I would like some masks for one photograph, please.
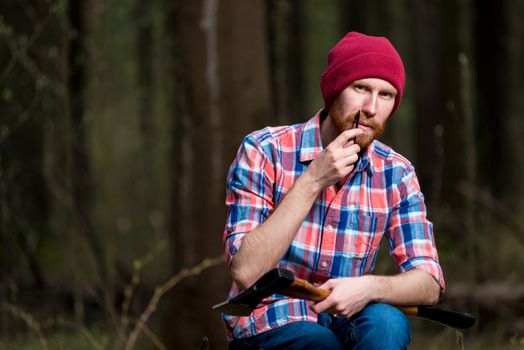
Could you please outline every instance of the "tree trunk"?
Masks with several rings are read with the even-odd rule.
[[[266,125],[270,116],[269,78],[266,47],[264,4],[261,0],[253,2],[205,0],[197,2],[179,2],[173,17],[167,21],[173,24],[176,41],[173,57],[176,57],[176,98],[174,158],[173,211],[171,226],[175,270],[195,264],[204,258],[223,254],[222,235],[225,219],[224,194],[226,172],[243,137],[252,130]],[[225,332],[218,313],[212,311],[209,306],[225,297],[231,281],[224,266],[217,270],[204,272],[201,276],[186,281],[177,288],[164,329],[172,348],[197,348],[204,335],[210,339],[212,347],[225,348]]]
[[[89,78],[92,59],[88,42],[94,18],[95,0],[72,0],[69,4],[69,16],[71,28],[75,35],[70,42],[69,51],[69,93],[72,136],[70,140],[71,174],[72,222],[72,230],[80,235],[73,240],[72,258],[73,265],[78,264],[77,253],[85,249],[81,237],[85,238],[89,248],[95,259],[96,267],[102,289],[102,299],[109,308],[105,310],[111,312],[114,297],[112,267],[108,260],[107,243],[103,243],[101,238],[93,223],[94,182],[89,147],[89,121],[87,117],[87,110],[89,94]],[[76,276],[73,283],[75,296],[74,305],[76,319],[80,321],[83,316],[83,285],[76,277],[82,278],[82,276]]]
[[[453,227],[460,247],[464,249],[463,253],[466,263],[469,267],[469,277],[473,282],[479,278],[476,270],[478,255],[478,232],[475,226],[475,198],[466,198],[458,191],[459,185],[466,182],[475,187],[477,180],[477,159],[475,129],[473,114],[474,106],[474,98],[471,75],[472,39],[470,30],[471,26],[471,17],[468,11],[470,5],[469,0],[454,1],[448,0],[441,2],[443,43],[442,53],[443,71],[441,75],[443,82],[443,93],[446,110],[442,118],[444,166],[442,180],[442,191],[438,198],[442,199],[452,211],[461,216],[461,222],[457,227]]]
[[[283,1],[273,0],[268,2],[268,33],[271,69],[271,85],[273,93],[273,100],[274,114],[279,124],[295,123],[298,119],[306,117],[306,109],[304,103],[304,69],[303,65],[304,59],[303,35],[302,28],[304,20],[302,13],[302,3],[296,0],[287,0]]]
[[[135,5],[135,20],[137,24],[136,32],[137,65],[138,105],[138,112],[140,123],[140,129],[142,134],[144,151],[146,156],[150,156],[151,150],[153,126],[152,124],[154,113],[154,104],[152,103],[153,81],[152,38],[152,19],[151,10],[152,2],[148,1],[137,1]]]
[[[414,161],[422,188],[426,188],[425,193],[427,199],[435,203],[439,202],[442,191],[442,184],[444,156],[442,148],[442,132],[441,119],[444,112],[444,106],[442,92],[442,80],[440,75],[442,71],[441,62],[438,55],[441,49],[441,40],[438,30],[440,28],[438,8],[432,3],[423,4],[413,0],[413,20],[417,30],[412,31],[414,56],[413,69],[415,78],[413,83],[415,92],[415,115],[417,155]]]
[[[513,208],[518,208],[524,211],[524,184],[522,180],[522,175],[524,171],[524,157],[520,156],[524,153],[524,144],[522,136],[524,133],[524,100],[522,96],[524,92],[524,68],[522,64],[524,61],[524,24],[521,22],[524,17],[524,2],[520,1],[509,2],[506,12],[508,24],[507,36],[505,42],[508,58],[509,88],[510,92],[509,96],[508,116],[505,131],[509,139],[507,149],[512,150],[511,161],[511,173],[510,177],[511,189],[508,200],[509,207]],[[514,210],[518,213],[518,209]]]
[[[493,192],[501,196],[509,194],[512,190],[507,183],[507,175],[513,162],[511,151],[507,146],[507,138],[504,131],[509,113],[508,108],[508,97],[510,98],[507,81],[509,77],[507,70],[509,63],[505,41],[508,35],[507,30],[507,20],[505,16],[506,3],[502,1],[490,4],[478,2],[474,3],[475,52],[476,62],[477,92],[478,96],[477,104],[478,132],[479,144],[481,148],[479,163],[479,168],[483,170],[480,175],[481,184],[489,186]]]

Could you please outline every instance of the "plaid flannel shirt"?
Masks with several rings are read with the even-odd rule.
[[[324,189],[317,198],[278,267],[289,269],[297,276],[318,285],[330,278],[360,276],[373,271],[380,242],[385,234],[387,238],[390,252],[400,272],[416,269],[421,269],[431,274],[439,284],[443,293],[445,287],[432,230],[432,224],[427,219],[424,201],[414,169],[410,162],[387,146],[375,140],[363,154],[345,185],[338,192],[333,185]],[[252,133],[245,138],[228,173],[226,200],[228,215],[223,238],[228,264],[240,247],[244,236],[268,218],[300,175],[305,172],[309,164],[322,150],[319,127],[321,116],[320,112],[307,122],[285,127],[269,127]],[[229,340],[251,336],[296,321],[317,321],[317,315],[309,309],[310,302],[277,294],[264,300],[250,316],[238,317],[223,315]],[[236,296],[240,289],[233,283],[229,296]]]

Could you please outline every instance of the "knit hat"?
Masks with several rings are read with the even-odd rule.
[[[385,80],[392,84],[397,89],[397,94],[392,114],[398,109],[401,100],[405,82],[405,73],[402,61],[398,53],[387,38],[383,37],[368,36],[357,32],[350,32],[339,41],[328,53],[328,64],[321,77],[320,84],[325,104],[325,110],[328,111],[334,101],[342,91],[352,82],[359,79],[368,78],[377,78]]]

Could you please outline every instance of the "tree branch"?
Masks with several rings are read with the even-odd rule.
[[[139,336],[144,329],[145,325],[154,311],[155,311],[162,296],[184,279],[193,276],[198,275],[208,268],[221,264],[225,261],[223,255],[212,258],[207,258],[198,264],[191,268],[185,268],[175,275],[162,285],[156,288],[154,293],[147,307],[138,320],[127,341],[125,346],[125,350],[131,350],[134,346]]]
[[[20,308],[14,305],[5,302],[1,304],[2,308],[9,312],[15,317],[23,321],[27,326],[30,329],[35,333],[40,343],[44,349],[48,349],[46,340],[41,331],[40,325],[31,315],[24,311]]]

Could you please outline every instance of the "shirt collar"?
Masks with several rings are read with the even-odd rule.
[[[318,111],[314,117],[307,121],[304,125],[299,153],[299,158],[300,162],[306,162],[311,161],[316,158],[319,153],[323,150],[320,134],[320,123],[323,117],[323,110]],[[373,172],[373,157],[371,156],[374,152],[375,144],[375,140],[364,152],[363,152],[356,165],[356,171],[361,172],[366,169],[370,172],[370,176]]]
[[[312,161],[323,149],[320,134],[321,111],[317,112],[315,116],[305,123],[303,129],[302,136],[299,153],[299,158],[300,162],[305,162]]]

